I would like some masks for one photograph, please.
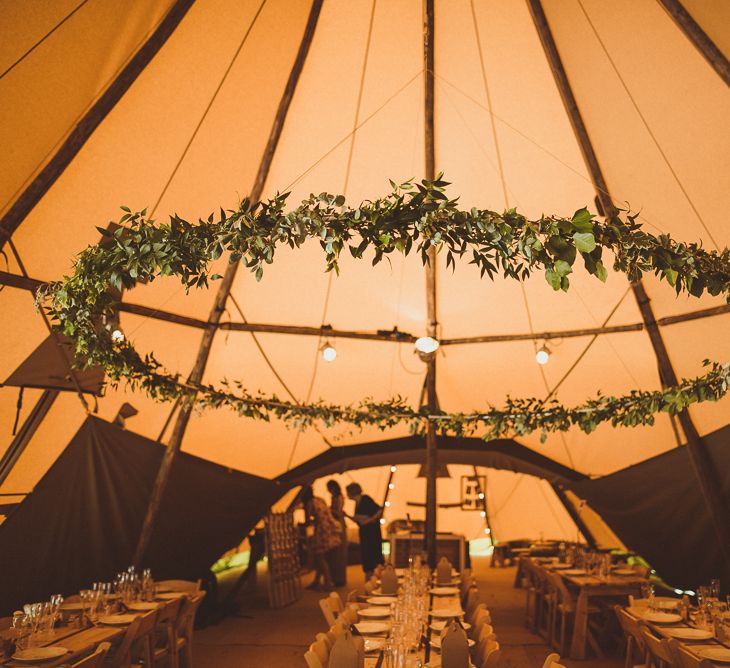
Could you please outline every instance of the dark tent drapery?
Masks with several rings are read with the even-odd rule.
[[[699,585],[708,584],[712,578],[721,578],[725,589],[730,581],[730,564],[723,562],[710,516],[686,448],[679,447],[635,465],[600,478],[572,483],[571,488],[597,511],[626,545],[646,558],[666,582],[680,588],[693,590]],[[730,425],[703,437],[722,488],[726,502],[730,502]]]
[[[130,564],[164,448],[160,444],[90,416],[30,495],[0,527],[0,570],[3,574],[0,595],[2,613],[8,613],[27,601],[43,600],[53,593],[70,594],[98,580],[108,580]],[[224,552],[238,544],[280,493],[277,485],[269,480],[231,470],[181,452],[175,461],[158,522],[145,563],[157,578],[197,578]]]

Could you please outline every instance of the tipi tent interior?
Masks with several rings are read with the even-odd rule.
[[[105,382],[103,370],[74,368],[71,343],[52,330],[33,302],[36,289],[71,273],[76,254],[104,239],[99,230],[120,219],[123,204],[163,222],[173,212],[189,221],[288,191],[290,208],[313,193],[343,194],[351,205],[387,195],[394,182],[443,175],[460,208],[515,209],[532,220],[548,213],[569,218],[583,206],[604,216],[630,209],[644,229],[720,252],[730,244],[730,63],[730,4],[725,0],[409,0],[34,0],[0,3],[0,511],[0,615],[113,577],[135,560],[159,578],[198,579],[226,552],[236,549],[270,510],[287,511],[307,485],[327,500],[326,481],[356,482],[383,507],[383,520],[424,520],[471,543],[474,563],[501,543],[553,541],[636,555],[679,594],[718,579],[730,585],[730,430],[727,400],[696,403],[675,416],[660,411],[652,425],[549,432],[500,437],[413,434],[406,423],[386,428],[320,424],[306,429],[243,417],[226,408],[202,410],[185,401],[159,402],[125,385]],[[481,277],[468,252],[450,268],[442,252],[426,268],[417,253],[394,253],[378,265],[342,252],[339,273],[328,272],[318,239],[297,248],[281,247],[259,282],[248,268],[217,259],[212,269],[226,278],[188,291],[177,277],[160,277],[121,292],[117,327],[142,352],[154,352],[165,368],[204,385],[239,379],[246,388],[301,404],[391,399],[459,414],[503,405],[507,397],[555,398],[569,407],[596,396],[658,390],[704,373],[703,360],[730,360],[730,310],[724,296],[680,294],[650,271],[634,283],[615,270],[602,283],[576,263],[567,292],[554,291],[539,271],[524,281]],[[463,509],[463,486],[476,476],[485,489],[472,511]],[[414,340],[429,334],[441,344],[425,364],[416,354]],[[322,359],[325,343],[337,350],[333,362]],[[548,351],[548,363],[536,363],[537,351]]]

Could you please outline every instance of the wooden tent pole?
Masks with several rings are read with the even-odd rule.
[[[311,45],[322,6],[324,0],[313,0],[311,9],[301,42],[278,107],[250,195],[251,200],[255,202],[260,199],[284,125],[285,120]],[[136,567],[141,566],[153,533],[174,460],[181,447],[183,438],[189,421],[194,403],[194,398],[183,399],[174,427],[155,481],[133,561]],[[215,334],[240,263],[236,262],[228,266],[217,293],[189,380],[195,383],[201,383]]]
[[[660,3],[682,31],[727,85],[730,86],[730,61],[684,7],[680,0],[659,0]]]
[[[424,102],[425,176],[427,180],[435,180],[435,126],[434,122],[435,100],[434,52],[435,22],[434,0],[424,0]],[[425,546],[429,565],[433,568],[436,564],[437,498],[438,448],[435,424],[429,420],[426,435],[426,501]],[[437,314],[437,259],[435,249],[431,247],[428,251],[428,262],[426,266],[426,293],[428,325],[426,330],[429,337],[437,338],[438,319]],[[430,411],[435,411],[439,408],[436,388],[436,354],[427,362],[426,391],[427,404]]]
[[[593,549],[597,549],[597,543],[593,534],[587,526],[585,522],[582,518],[579,512],[567,496],[562,485],[552,481],[550,484],[554,492],[577,527],[586,539],[589,546]]]
[[[572,127],[605,215],[609,219],[618,215],[618,211],[614,205],[602,170],[588,133],[557,48],[555,41],[540,0],[526,0]],[[714,471],[712,461],[706,445],[696,428],[687,409],[677,415],[685,433],[689,456],[714,527],[719,547],[726,560],[730,559],[730,514]],[[640,279],[631,285],[656,357],[662,385],[676,385],[677,378],[643,285]]]
[[[336,329],[328,326],[321,327],[226,321],[218,323],[218,328],[227,331],[304,335],[392,342],[413,343],[417,337],[409,333],[396,330],[361,331]],[[532,340],[542,340],[568,338],[641,331],[646,328],[642,322],[629,324],[587,328],[513,334],[494,334],[440,339],[440,346]],[[128,302],[120,302],[117,307],[119,311],[174,324],[202,329],[206,329],[209,324],[206,320],[191,317]],[[730,305],[722,304],[717,306],[660,318],[656,322],[661,327],[730,313]],[[0,270],[0,286],[4,285],[33,292],[47,283],[37,279],[18,275]]]
[[[69,165],[96,129],[103,121],[172,34],[193,4],[194,0],[177,0],[157,28],[72,130],[59,149],[19,196],[0,220],[0,251],[17,228]]]

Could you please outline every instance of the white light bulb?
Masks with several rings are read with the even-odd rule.
[[[385,501],[385,507],[390,507],[391,503],[390,501]]]
[[[322,349],[322,356],[325,362],[332,362],[336,359],[337,355],[337,351],[331,344],[327,343]]]
[[[393,465],[390,467],[390,471],[393,473],[395,473],[397,469],[398,468],[394,465]]]
[[[485,497],[484,493],[480,492],[478,495],[478,498],[481,500],[483,500]]]
[[[543,365],[547,364],[550,358],[550,352],[546,345],[543,345],[536,353],[535,357],[538,364]]]
[[[117,329],[112,332],[111,336],[112,340],[116,343],[120,343],[124,341],[125,337],[122,331],[118,329]]]
[[[484,518],[486,517],[486,513],[485,511],[481,511],[480,513],[480,517]]]
[[[395,489],[395,484],[393,483],[389,483],[388,488],[391,490]]]
[[[492,531],[488,528],[487,528],[484,530],[485,534],[489,535],[491,532]]]
[[[386,520],[383,518],[380,519],[380,524],[383,525],[386,523]]]
[[[439,347],[439,342],[432,337],[428,336],[424,336],[417,339],[415,343],[415,346],[418,351],[425,354],[430,354],[435,352]]]

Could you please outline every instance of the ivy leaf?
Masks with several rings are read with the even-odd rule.
[[[594,273],[596,277],[600,280],[605,283],[608,277],[608,273],[606,268],[600,260],[596,264],[595,272]]]
[[[678,275],[677,271],[670,267],[667,267],[663,272],[668,282],[671,286],[675,286]]]
[[[595,238],[592,232],[577,232],[572,236],[577,250],[583,253],[591,253],[596,247],[596,243]]]

